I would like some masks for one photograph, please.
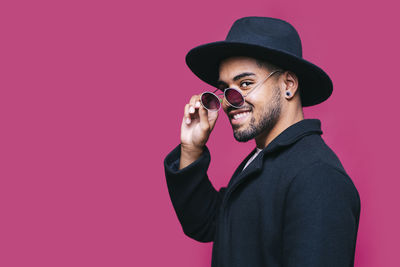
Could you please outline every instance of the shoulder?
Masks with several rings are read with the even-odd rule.
[[[317,160],[302,167],[292,178],[289,184],[287,195],[287,200],[289,201],[294,200],[304,204],[310,204],[316,201],[320,201],[323,205],[324,202],[346,203],[350,203],[353,208],[359,210],[360,206],[360,199],[359,194],[354,184],[351,179],[343,169],[322,160]]]
[[[291,183],[305,183],[303,182],[310,183],[332,183],[340,185],[348,184],[354,186],[353,182],[344,169],[323,160],[319,159],[302,166],[292,178]]]

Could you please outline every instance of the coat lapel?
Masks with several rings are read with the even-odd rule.
[[[321,123],[319,119],[304,119],[292,125],[285,130],[279,135],[266,147],[259,153],[252,163],[248,165],[244,171],[242,171],[244,166],[251,157],[256,151],[255,147],[250,154],[245,158],[236,170],[233,175],[228,185],[227,192],[225,195],[226,199],[229,198],[230,193],[235,190],[236,187],[244,181],[255,174],[261,171],[263,167],[264,157],[269,154],[274,153],[281,149],[294,143],[305,136],[312,134],[322,134]]]
[[[228,188],[230,188],[238,178],[241,174],[244,167],[248,160],[253,156],[256,151],[256,149],[255,147],[241,163],[237,168],[231,178],[228,185]],[[251,166],[249,166],[245,169],[247,169]]]

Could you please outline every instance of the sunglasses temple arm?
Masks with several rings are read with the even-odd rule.
[[[259,83],[253,88],[244,95],[243,96],[245,97],[255,90],[257,88],[262,84],[270,77],[274,74],[278,72],[282,72],[278,70],[275,71],[271,72],[266,78]]]

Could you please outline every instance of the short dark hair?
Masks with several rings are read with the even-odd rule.
[[[271,72],[276,70],[280,70],[283,71],[283,69],[275,65],[264,60],[263,60],[256,58],[255,57],[256,63],[260,68],[265,68],[269,71]]]
[[[262,60],[258,58],[253,58],[256,60],[256,64],[261,68],[265,68],[270,72],[278,70],[280,71],[284,71],[285,70],[281,68],[276,65],[275,65],[264,60]],[[298,89],[300,96],[302,95],[302,92],[300,84],[300,80],[296,73],[296,75],[299,80]],[[300,98],[301,100],[301,96]]]

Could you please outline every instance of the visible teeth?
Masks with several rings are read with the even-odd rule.
[[[246,116],[251,113],[249,112],[241,112],[243,113],[236,114],[232,117],[235,119],[238,119],[242,117]]]

